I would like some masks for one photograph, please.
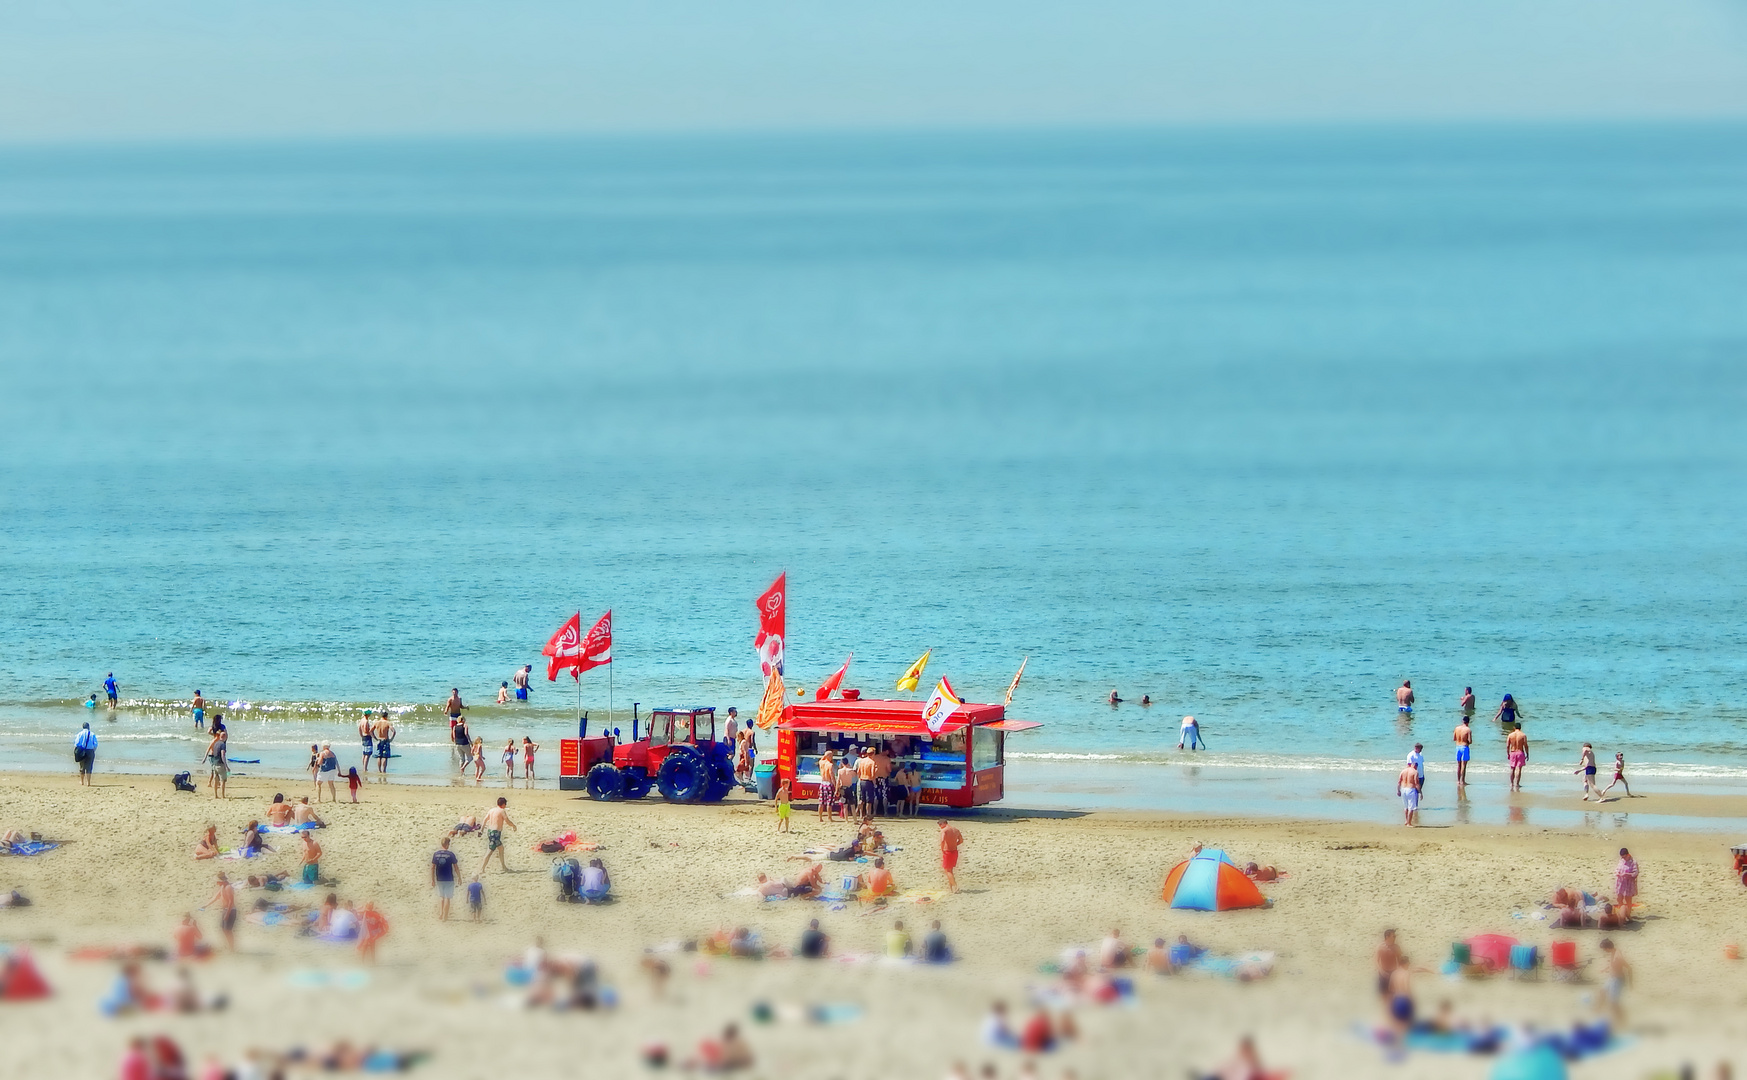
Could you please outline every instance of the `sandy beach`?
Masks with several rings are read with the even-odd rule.
[[[1706,1074],[1747,1042],[1747,965],[1724,958],[1724,947],[1747,936],[1747,896],[1729,872],[1727,842],[1711,836],[1643,831],[1575,832],[1522,828],[1422,828],[999,809],[958,819],[967,839],[959,895],[942,895],[933,819],[886,822],[891,867],[906,897],[884,910],[797,900],[765,902],[739,894],[760,874],[795,875],[802,849],[844,842],[851,830],[797,807],[793,835],[778,835],[769,806],[738,797],[718,807],[593,803],[561,791],[368,784],[359,804],[324,805],[323,868],[342,900],[376,903],[392,928],[367,976],[353,950],[242,921],[237,951],[193,966],[200,989],[229,995],[225,1012],[102,1019],[96,1008],[118,968],[69,956],[89,945],[168,944],[178,919],[211,896],[215,871],[295,870],[294,843],[252,862],[196,862],[191,847],[209,821],[227,842],[281,790],[300,797],[304,787],[239,780],[226,801],[172,792],[167,783],[100,774],[91,789],[59,776],[8,776],[0,786],[0,823],[69,842],[55,852],[0,861],[0,888],[20,890],[34,905],[0,912],[0,940],[28,947],[56,993],[46,1002],[0,1005],[9,1076],[109,1077],[132,1034],[168,1032],[197,1063],[210,1053],[229,1066],[250,1048],[324,1047],[337,1039],[432,1054],[414,1076],[642,1075],[641,1048],[665,1042],[678,1062],[726,1023],[739,1022],[757,1056],[752,1077],[943,1077],[956,1060],[1020,1077],[1022,1058],[981,1045],[977,1029],[992,1000],[1005,999],[1023,1020],[1028,990],[1052,982],[1040,969],[1074,944],[1093,949],[1112,927],[1137,945],[1182,934],[1219,953],[1275,952],[1275,974],[1248,984],[1201,974],[1136,975],[1136,996],[1118,1005],[1075,1007],[1079,1038],[1035,1064],[1040,1077],[1174,1077],[1224,1061],[1240,1033],[1253,1032],[1265,1061],[1304,1077],[1404,1074],[1359,1028],[1381,1022],[1371,959],[1381,929],[1395,925],[1414,964],[1437,967],[1458,937],[1499,931],[1542,946],[1555,936],[1534,906],[1559,885],[1609,889],[1617,846],[1628,842],[1642,865],[1647,921],[1615,937],[1637,973],[1625,1000],[1631,1037],[1624,1048],[1573,1066],[1574,1077],[1648,1076],[1691,1060]],[[674,975],[660,999],[639,963],[645,951],[746,925],[769,945],[792,948],[809,918],[819,918],[838,954],[877,957],[894,918],[918,932],[939,918],[961,960],[944,968],[865,960],[733,959],[667,952]],[[481,814],[502,793],[519,828],[509,840],[509,872],[485,872],[485,921],[438,923],[428,879],[430,853],[459,817]],[[1449,979],[1419,973],[1414,990],[1424,1012],[1448,998],[1459,1017],[1560,1026],[1590,1014],[1588,982]],[[1268,909],[1211,914],[1169,910],[1158,898],[1163,875],[1197,841],[1285,870]],[[520,1007],[502,972],[539,935],[551,953],[592,956],[620,1000],[614,1011],[556,1013]],[[594,844],[612,875],[616,901],[602,906],[561,905],[536,841],[571,829]],[[1411,1076],[1485,1076],[1491,1059],[1414,1052]],[[805,1004],[853,1005],[824,1027],[794,1017]],[[485,842],[466,836],[455,843],[465,872],[478,867]],[[174,964],[146,964],[153,988],[170,989]],[[1569,932],[1592,959],[1600,933]],[[755,1002],[774,1005],[774,1023],[752,1020]],[[216,915],[202,912],[202,930],[217,942]],[[271,894],[309,902],[327,890]],[[245,911],[266,892],[239,891]]]

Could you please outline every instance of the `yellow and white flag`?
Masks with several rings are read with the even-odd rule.
[[[931,734],[938,734],[942,729],[946,721],[963,703],[956,696],[947,679],[943,677],[923,708],[922,715],[926,725]]]
[[[919,680],[929,660],[931,653],[930,647],[915,663],[909,667],[896,684],[896,689],[903,691],[915,691],[918,687]]]
[[[785,686],[780,671],[773,670],[766,683],[765,692],[754,721],[756,727],[762,730],[769,729],[777,723],[785,706]]]

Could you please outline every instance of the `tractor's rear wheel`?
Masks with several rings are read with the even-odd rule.
[[[624,796],[626,786],[625,775],[613,765],[603,762],[592,767],[587,775],[586,789],[590,797],[598,801],[614,801]]]
[[[661,765],[657,779],[657,786],[663,796],[670,802],[687,803],[698,801],[708,784],[708,770],[700,755],[686,748],[669,753]]]

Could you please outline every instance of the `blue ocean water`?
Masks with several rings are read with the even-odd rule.
[[[142,768],[192,753],[172,700],[255,702],[237,752],[295,772],[306,744],[386,701],[416,730],[453,685],[482,702],[574,611],[615,613],[614,703],[757,704],[753,599],[780,570],[790,573],[790,681],[809,686],[855,653],[849,683],[882,694],[924,648],[965,697],[996,701],[1023,657],[1031,658],[1013,710],[1047,725],[1010,747],[1046,787],[1052,760],[1172,761],[1181,714],[1203,720],[1210,768],[1391,770],[1416,738],[1444,757],[1456,699],[1471,684],[1487,717],[1505,691],[1524,701],[1541,769],[1566,768],[1585,738],[1649,775],[1747,780],[1747,302],[1747,128],[1695,127],[1148,132],[45,149],[0,151],[0,742],[11,765],[56,766],[107,670],[128,700],[105,742]],[[481,713],[486,735],[554,737],[574,727],[574,686],[541,682],[532,710]],[[1398,723],[1392,692],[1407,677],[1421,695],[1418,718]],[[1182,775],[1164,768],[1129,783],[1142,803]],[[602,717],[607,679],[590,674],[583,705]],[[1478,757],[1499,757],[1497,728],[1482,726]],[[1111,687],[1155,707],[1102,704]]]

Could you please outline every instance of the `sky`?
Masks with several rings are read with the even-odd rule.
[[[613,5],[568,0],[9,0],[0,7],[0,142],[671,132],[1329,123],[1690,119],[1747,119],[1747,0],[1241,0],[953,0],[895,0],[857,6],[809,0],[661,0]]]

